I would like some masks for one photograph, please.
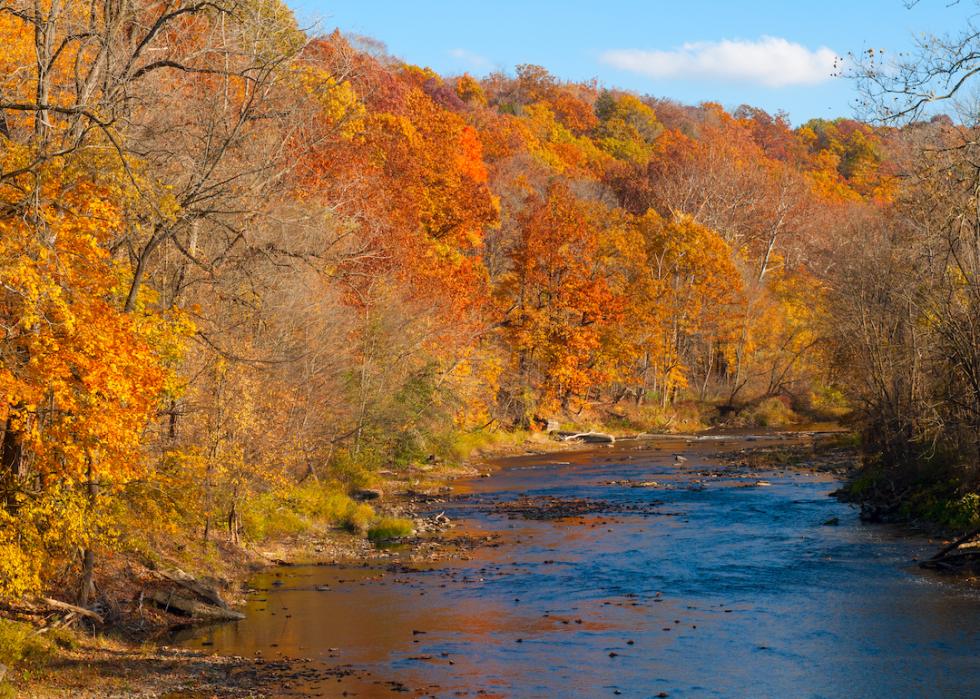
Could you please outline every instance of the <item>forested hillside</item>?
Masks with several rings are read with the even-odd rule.
[[[798,415],[831,420],[856,409],[877,465],[944,463],[942,499],[967,508],[980,438],[980,268],[972,130],[944,117],[887,127],[843,119],[792,124],[752,107],[689,106],[591,83],[568,83],[533,64],[480,80],[406,64],[363,36],[304,34],[287,8],[274,0],[19,1],[0,3],[0,461],[0,596],[15,597],[57,585],[90,602],[93,572],[112,551],[151,551],[163,539],[250,541],[264,536],[263,512],[314,499],[317,515],[362,530],[375,516],[345,494],[372,481],[373,473],[452,454],[459,443],[490,431],[541,430],[546,421],[655,430],[690,428],[727,418],[764,424]]]

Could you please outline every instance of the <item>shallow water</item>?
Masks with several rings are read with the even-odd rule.
[[[312,676],[283,685],[280,696],[408,696],[605,697],[980,697],[980,594],[918,570],[913,560],[932,554],[936,544],[906,537],[887,527],[861,525],[855,510],[827,496],[839,484],[827,474],[762,470],[739,479],[706,477],[703,491],[687,488],[703,468],[717,468],[717,450],[784,442],[793,437],[769,435],[763,437],[627,442],[583,452],[509,458],[493,478],[470,481],[456,488],[470,496],[445,508],[448,515],[482,531],[502,533],[499,546],[476,549],[471,558],[416,572],[306,567],[279,569],[256,577],[244,621],[197,631],[184,645],[244,656],[310,658],[315,669],[341,668],[343,676]],[[529,521],[486,512],[490,504],[525,495],[599,499],[619,506],[661,502],[652,513],[598,513],[556,521]],[[606,482],[656,480],[663,488],[636,488]],[[740,487],[763,477],[770,487]],[[840,526],[821,526],[835,516]],[[689,460],[675,465],[675,452]]]

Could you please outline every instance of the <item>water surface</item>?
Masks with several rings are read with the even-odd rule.
[[[588,697],[980,697],[980,597],[977,592],[918,570],[914,560],[931,554],[936,544],[883,527],[860,524],[855,510],[827,495],[840,485],[828,474],[793,470],[708,476],[703,472],[719,469],[719,449],[776,444],[796,438],[771,436],[630,442],[578,452],[507,459],[495,476],[458,485],[465,498],[441,508],[468,528],[499,534],[498,545],[475,550],[470,558],[418,571],[303,567],[274,570],[256,577],[245,620],[201,631],[184,644],[247,657],[308,657],[316,667],[339,670],[338,676],[318,676],[281,687],[281,696]],[[514,519],[492,512],[492,504],[524,496],[598,499],[610,504],[610,510],[557,521]],[[658,481],[658,489],[609,484],[610,480]],[[772,485],[744,488],[760,477]],[[836,516],[839,526],[822,524]]]

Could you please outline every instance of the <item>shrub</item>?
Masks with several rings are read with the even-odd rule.
[[[373,478],[372,470],[379,466],[381,462],[380,456],[375,453],[364,453],[355,458],[346,451],[337,454],[328,466],[329,478],[337,480],[344,489],[351,490],[367,487],[371,485]]]
[[[812,414],[814,418],[832,420],[839,420],[851,412],[851,407],[843,390],[838,387],[830,386],[824,386],[812,392],[809,398],[809,405],[804,407]]]
[[[771,397],[763,400],[757,405],[747,411],[746,416],[751,424],[761,427],[779,427],[794,423],[797,419],[795,413],[791,410],[783,399],[776,397]]]
[[[939,498],[934,499],[925,509],[924,515],[928,519],[954,530],[965,530],[977,525],[980,520],[980,494],[974,493],[968,493],[964,496],[947,499]]]
[[[373,508],[366,504],[350,502],[351,505],[346,508],[338,521],[339,524],[352,533],[364,533],[369,530],[370,522],[374,519],[375,515]]]
[[[0,662],[10,668],[35,668],[41,666],[48,661],[54,650],[52,641],[48,637],[38,635],[33,627],[27,624],[4,619],[0,619]]]

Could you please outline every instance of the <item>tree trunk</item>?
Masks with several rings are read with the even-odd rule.
[[[94,596],[94,579],[95,557],[93,549],[90,546],[83,551],[83,557],[81,577],[79,586],[78,601],[79,606],[86,607]]]
[[[14,428],[12,415],[8,414],[0,444],[0,490],[4,498],[5,508],[10,511],[16,508],[16,502],[17,482],[21,476],[22,458],[23,451],[20,432]]]
[[[84,549],[81,576],[78,596],[79,606],[87,607],[95,592],[94,583],[95,554],[91,543]],[[93,516],[99,489],[94,479],[94,472],[90,458],[87,471],[87,493],[89,501],[89,512]]]
[[[239,517],[237,509],[237,502],[233,500],[228,518],[229,535],[231,543],[238,545],[240,540],[239,533],[240,528]]]

